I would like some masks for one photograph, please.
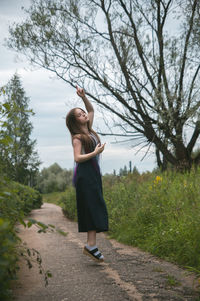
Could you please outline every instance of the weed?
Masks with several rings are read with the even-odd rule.
[[[158,267],[154,267],[152,270],[153,272],[157,272],[160,273],[164,272],[162,268]]]
[[[167,275],[166,277],[167,281],[166,279],[166,285],[172,287],[176,286],[180,286],[181,285],[180,281],[179,281],[172,275]]]

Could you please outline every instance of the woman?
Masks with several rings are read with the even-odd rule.
[[[98,249],[96,245],[96,233],[106,231],[108,231],[108,218],[106,206],[102,193],[102,184],[100,170],[98,161],[99,159],[99,154],[104,151],[105,143],[101,145],[100,140],[96,132],[92,128],[94,114],[94,110],[92,105],[87,98],[83,89],[77,88],[77,93],[79,97],[81,97],[85,105],[88,115],[82,108],[73,108],[67,115],[66,120],[66,124],[71,134],[74,154],[75,165],[73,181],[76,189],[77,212],[78,220],[78,228],[79,232],[87,232],[87,243],[84,248],[83,253],[89,256],[94,260],[100,262],[104,261],[104,257]]]

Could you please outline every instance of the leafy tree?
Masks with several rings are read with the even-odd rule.
[[[86,88],[87,94],[97,103],[111,113],[113,125],[109,122],[110,132],[105,134],[127,136],[134,141],[134,145],[154,146],[158,163],[164,170],[168,163],[181,170],[190,169],[192,164],[198,164],[200,160],[200,153],[194,159],[191,154],[195,147],[200,131],[200,114],[199,88],[200,84],[199,19],[200,2],[196,0],[149,0],[145,1],[133,0],[42,0],[32,1],[27,20],[10,28],[9,47],[24,53],[32,63],[52,71],[61,79],[73,86],[80,85]],[[112,129],[114,125],[122,131],[115,134]]]
[[[128,166],[124,165],[124,168],[120,168],[119,173],[120,176],[126,176],[128,173],[127,167]]]
[[[11,111],[18,111],[19,108],[15,103],[13,107],[11,107],[11,103],[8,100],[4,99],[3,101],[1,98],[0,102],[0,151],[0,174],[5,176],[5,172],[7,174],[10,167],[10,163],[8,159],[7,161],[4,155],[6,153],[5,152],[9,153],[9,149],[12,149],[12,145],[13,141],[12,137],[9,134],[7,130],[8,125],[7,120],[12,114]],[[0,95],[2,99],[2,95],[5,99],[6,90],[5,92],[6,87],[1,87],[0,94]]]
[[[140,175],[140,174],[136,166],[134,166],[132,172],[134,174],[138,176]]]
[[[4,118],[3,125],[4,126],[1,132],[1,138],[5,143],[0,143],[0,156],[2,164],[2,168],[5,173],[9,176],[9,178],[24,184],[28,184],[33,185],[34,180],[33,179],[37,171],[40,164],[37,153],[34,149],[36,141],[31,139],[30,135],[33,127],[29,119],[30,115],[33,115],[33,111],[28,108],[29,101],[21,84],[19,76],[15,74],[8,83],[5,87],[4,99],[4,103],[2,106],[8,110],[7,114]]]
[[[37,188],[40,192],[45,193],[49,193],[59,191],[65,191],[67,187],[71,185],[72,183],[72,170],[69,170],[63,169],[56,163],[53,164],[47,168],[43,168],[41,172],[38,173],[37,182]]]
[[[48,168],[49,172],[50,172],[56,175],[60,173],[62,173],[63,169],[58,165],[60,164],[55,163],[53,164]]]
[[[9,146],[12,141],[11,137],[5,134],[5,130],[7,127],[7,122],[5,121],[8,116],[9,116],[10,112],[10,104],[7,102],[0,102],[0,143],[1,147],[3,145],[7,147]],[[4,167],[3,169],[5,163],[1,155],[0,156],[0,173],[1,175],[4,169]],[[0,96],[5,95],[5,87],[0,87]]]

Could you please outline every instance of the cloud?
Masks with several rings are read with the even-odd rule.
[[[0,14],[1,18],[3,15],[6,19],[7,18],[15,20],[22,17],[23,13],[22,9],[21,8],[23,7],[28,8],[30,4],[30,0],[1,0],[0,3]]]
[[[42,163],[41,168],[50,166],[52,164],[55,162],[56,162],[61,166],[64,168],[71,169],[73,168],[74,164],[73,156],[72,147],[66,144],[61,145],[57,144],[54,145],[40,146],[39,145],[38,149]]]
[[[150,159],[141,161],[145,154],[146,154],[147,148],[148,147],[146,147],[138,153],[137,153],[140,149],[140,147],[131,148],[130,145],[123,146],[119,144],[114,145],[108,142],[102,155],[102,159],[101,166],[103,173],[112,172],[113,172],[114,169],[118,172],[120,168],[122,168],[126,165],[128,169],[129,167],[129,161],[133,162],[132,163],[132,167],[136,166],[137,167],[139,171],[144,172],[142,171],[152,170],[154,167],[154,163],[155,157],[150,154],[152,154],[152,150],[149,150],[149,152],[147,156],[151,155]],[[153,161],[152,158],[153,157]]]

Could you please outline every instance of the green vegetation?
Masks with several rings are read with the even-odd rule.
[[[20,78],[16,73],[14,75],[4,88],[0,91],[2,95],[2,101],[0,98],[0,116],[1,120],[0,125],[1,125],[0,138],[0,163],[1,171],[14,181],[16,181],[26,185],[34,186],[36,176],[40,163],[37,152],[35,150],[36,141],[31,139],[31,135],[33,127],[29,117],[35,114],[29,107],[29,99],[26,95],[21,83]]]
[[[148,172],[140,175],[137,173],[130,173],[126,176],[121,177],[112,175],[103,176],[104,196],[107,204],[109,215],[109,224],[110,226],[109,235],[121,242],[129,245],[136,246],[142,249],[167,260],[178,263],[183,266],[188,266],[192,267],[198,271],[200,270],[200,250],[199,246],[200,236],[200,169],[193,170],[189,173],[177,173],[170,171],[161,174],[157,172]],[[59,198],[56,194],[59,203],[70,218],[76,219],[76,209],[75,192],[74,188],[70,187]]]
[[[165,173],[160,176],[153,173],[145,174],[135,177],[131,175],[121,179],[110,188],[106,184],[104,180],[105,193],[110,217],[110,232],[111,236],[124,243],[140,247],[142,249],[150,252],[165,259],[176,262],[182,265],[186,265],[200,268],[200,252],[199,248],[200,234],[199,228],[200,226],[200,189],[199,185],[200,179],[200,169],[197,173],[193,170],[191,173],[181,174],[171,172]]]
[[[59,192],[65,191],[66,187],[71,185],[72,179],[72,170],[69,170],[63,169],[56,163],[53,164],[47,168],[43,168],[41,172],[38,172],[37,178],[37,182],[36,187],[40,192],[45,194],[55,192]]]
[[[2,176],[0,176],[0,246],[1,244],[0,253],[0,300],[6,300],[10,298],[11,292],[9,288],[10,286],[10,280],[15,279],[18,268],[17,264],[20,253],[20,240],[17,234],[15,226],[17,222],[25,225],[24,218],[32,209],[40,207],[42,203],[42,199],[40,193],[31,188],[18,183],[9,181],[9,180]]]
[[[15,226],[20,223],[24,226],[30,227],[33,223],[37,224],[41,231],[45,231],[45,226],[35,221],[31,221],[26,225],[24,218],[32,209],[41,207],[42,202],[42,198],[40,193],[28,186],[22,184],[28,184],[33,186],[39,163],[37,154],[34,150],[35,141],[31,141],[30,137],[32,126],[29,120],[29,115],[34,113],[28,109],[28,100],[21,85],[19,77],[15,74],[9,83],[4,87],[0,87],[0,178],[0,269],[0,300],[8,300],[11,296],[10,284],[12,279],[15,279],[18,268],[18,260],[20,255],[25,257],[25,259],[30,265],[31,259],[31,255],[30,251],[27,247],[23,247],[20,239],[17,234],[17,230]],[[37,259],[41,272],[45,274],[45,280],[51,276],[50,271],[45,272],[41,265],[41,261],[37,252]]]
[[[60,206],[63,210],[67,217],[76,221],[77,220],[76,203],[76,199],[74,187],[70,186],[70,188],[69,186],[65,192],[63,192],[59,193],[59,192],[47,194],[44,194],[43,197],[44,202],[48,202],[56,204]]]
[[[166,286],[174,287],[175,286],[179,286],[182,284],[172,275],[167,275],[166,280]]]
[[[47,193],[42,195],[43,199],[43,202],[56,204],[58,205],[62,204],[60,202],[60,197],[64,194],[65,196],[65,192],[53,192],[51,193]]]

